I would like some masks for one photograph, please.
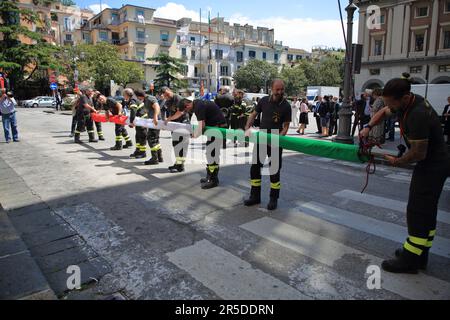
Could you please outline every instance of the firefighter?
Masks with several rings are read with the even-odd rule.
[[[102,94],[98,91],[95,91],[95,92],[92,99],[93,103],[93,106],[97,112],[100,112],[101,110],[101,106],[102,105],[98,104],[98,97]],[[97,131],[98,136],[98,140],[102,141],[106,141],[105,140],[102,128],[102,123],[100,122],[95,122],[95,126]]]
[[[76,112],[77,123],[75,133],[75,143],[82,143],[81,139],[80,139],[82,131],[87,130],[89,137],[89,143],[95,143],[99,142],[95,139],[95,135],[93,121],[91,117],[91,113],[97,113],[93,106],[92,95],[93,97],[93,89],[88,88],[78,101]]]
[[[183,114],[188,114],[195,113],[196,116],[199,123],[192,137],[197,138],[202,135],[205,128],[210,127],[227,128],[227,122],[221,109],[214,102],[210,101],[196,100],[192,97],[185,97],[180,103],[178,107],[178,113]],[[207,167],[207,174],[206,178],[201,180],[201,189],[213,189],[219,185],[219,176],[220,150],[224,143],[225,138],[221,132],[211,132],[206,136],[208,137],[206,145]]]
[[[150,148],[152,158],[144,163],[146,165],[157,165],[164,162],[162,154],[162,149],[160,143],[160,130],[154,129],[148,129],[147,138],[148,143]],[[144,107],[148,118],[153,120],[153,123],[156,127],[161,119],[161,109],[159,105],[158,101],[153,95],[149,95],[145,97]],[[138,94],[143,95],[143,91]]]
[[[107,119],[112,115],[116,116],[118,115],[122,115],[122,104],[118,102],[112,98],[107,98],[101,94],[98,98],[98,103],[100,103],[103,109],[106,113]],[[128,134],[123,125],[115,124],[116,141],[116,145],[109,149],[113,151],[122,150],[122,138],[124,138],[127,143],[124,147],[125,148],[132,146],[131,139]]]
[[[135,93],[137,99],[137,103],[130,106],[130,128],[134,128],[134,121],[136,117],[143,118],[147,118],[147,114],[145,106],[146,95],[143,90],[136,90]],[[136,133],[135,137],[136,141],[136,149],[134,153],[130,155],[130,158],[142,159],[147,157],[147,136],[148,132],[147,128],[141,127],[135,127]]]
[[[118,151],[123,149],[127,149],[133,146],[131,139],[124,125],[115,124],[115,128],[116,142],[115,146],[111,147],[110,150],[114,151]],[[109,118],[110,113],[115,116],[123,115],[123,105],[112,98],[108,98],[102,97],[107,100],[103,103],[101,102],[106,113]],[[137,103],[133,90],[128,88],[124,90],[123,94],[124,96],[124,102],[128,105],[132,105]],[[122,138],[125,142],[125,145],[122,146]]]
[[[244,100],[245,91],[235,89],[233,93],[234,99],[234,103],[231,109],[231,129],[238,130],[245,130],[246,125],[248,119],[252,112],[253,112],[254,108],[251,102]],[[235,146],[239,145],[235,136],[234,141]],[[245,142],[245,147],[248,147],[248,142]]]
[[[396,273],[417,274],[420,269],[425,270],[428,264],[429,253],[436,233],[438,204],[446,180],[450,175],[450,156],[446,147],[438,114],[424,98],[411,92],[411,84],[410,75],[405,73],[402,78],[393,79],[386,84],[383,91],[383,97],[386,107],[376,114],[360,133],[360,138],[368,138],[371,129],[381,123],[386,118],[395,114],[399,120],[402,135],[410,151],[399,157],[385,156],[392,166],[397,166],[416,163],[411,183],[407,212],[408,237],[402,249],[397,250],[395,259],[383,261],[382,267],[386,272]]]
[[[282,149],[275,145],[272,140],[271,144],[256,143],[253,152],[253,160],[251,168],[251,195],[249,199],[244,202],[245,206],[253,206],[261,203],[261,190],[262,180],[261,169],[263,168],[266,157],[270,157],[270,178],[271,184],[270,201],[267,207],[269,211],[275,210],[277,208],[281,187],[280,173],[282,166]],[[272,86],[272,95],[261,99],[249,118],[246,127],[247,133],[252,126],[258,114],[262,114],[260,128],[270,134],[278,134],[284,137],[288,132],[291,121],[292,110],[284,95],[285,91],[285,83],[281,80],[274,80]]]
[[[229,87],[222,87],[219,92],[219,94],[215,99],[215,103],[219,106],[225,117],[227,122],[227,127],[231,126],[230,125],[230,110],[234,103],[234,99],[233,95],[231,95]]]
[[[172,166],[168,168],[171,173],[180,173],[185,171],[185,165],[186,157],[190,141],[190,136],[183,132],[172,132],[172,143],[175,153],[176,163]],[[183,98],[180,96],[175,94],[172,90],[167,87],[163,87],[161,90],[162,95],[165,100],[165,107],[169,116],[166,120],[166,122],[176,122],[180,123],[189,124],[190,122],[190,118],[188,113],[178,112],[178,106]]]

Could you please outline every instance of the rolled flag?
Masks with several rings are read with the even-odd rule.
[[[134,125],[138,127],[143,127],[145,128],[159,130],[175,132],[186,132],[186,134],[190,134],[194,131],[192,125],[188,124],[172,122],[165,124],[165,122],[160,120],[157,126],[155,126],[152,119],[148,119],[140,118],[137,117],[134,122]]]
[[[109,122],[114,123],[120,125],[128,125],[129,123],[128,117],[126,116],[120,115],[116,115],[118,116],[113,116],[109,118]]]
[[[94,122],[101,123],[106,123],[109,121],[106,119],[106,115],[104,114],[95,113],[91,113],[91,117]]]

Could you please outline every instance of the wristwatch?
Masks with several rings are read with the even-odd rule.
[[[363,128],[369,128],[369,130],[372,130],[373,128],[374,127],[369,124],[367,124],[363,126],[365,127]]]

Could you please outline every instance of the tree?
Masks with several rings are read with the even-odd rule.
[[[83,82],[83,81],[94,82],[97,89],[104,93],[108,92],[111,80],[121,85],[125,86],[130,83],[142,81],[144,78],[143,68],[139,63],[133,62],[128,62],[121,59],[119,52],[116,46],[103,42],[94,45],[84,44],[73,47],[61,47],[59,57],[63,64],[62,72],[68,77],[71,82],[75,80],[74,74],[76,69],[78,72],[78,81]]]
[[[0,32],[2,36],[0,43],[0,66],[5,72],[9,74],[10,84],[12,89],[18,86],[22,86],[23,82],[30,80],[37,70],[46,70],[58,67],[57,62],[54,56],[57,48],[49,44],[44,41],[41,33],[32,31],[20,24],[21,20],[31,23],[35,23],[39,21],[38,15],[31,10],[18,8],[18,0],[0,1]],[[55,0],[35,0],[40,3],[47,5],[51,4]],[[20,42],[24,37],[30,40],[31,44]]]
[[[304,71],[300,65],[293,67],[284,67],[280,74],[280,78],[285,81],[286,87],[286,94],[289,96],[294,96],[299,95],[300,92],[304,91],[308,83],[307,79],[305,75]]]
[[[259,92],[262,88],[266,89],[270,81],[271,81],[278,77],[278,71],[276,66],[272,65],[267,62],[263,60],[258,60],[254,59],[256,60],[252,60],[242,67],[235,73],[234,78],[237,87],[241,89],[246,89],[254,93]]]
[[[181,59],[175,58],[163,53],[162,53],[155,57],[147,59],[148,60],[155,63],[154,67],[158,76],[155,80],[155,87],[158,88],[166,86],[173,89],[180,89],[188,87],[186,81],[180,79],[182,74],[185,67],[184,61]]]
[[[341,87],[343,82],[343,75],[342,73],[344,61],[343,59],[337,56],[333,56],[324,59],[318,64],[317,69],[317,85],[322,86],[337,86]]]

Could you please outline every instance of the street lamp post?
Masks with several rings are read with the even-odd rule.
[[[347,33],[346,56],[345,66],[344,87],[344,93],[343,104],[339,113],[339,129],[337,137],[332,141],[339,143],[354,144],[354,138],[351,134],[352,117],[353,115],[351,102],[350,98],[352,94],[352,50],[353,28],[353,22],[354,14],[358,7],[353,2],[353,0],[349,0],[349,4],[346,9],[348,18],[347,25]]]

